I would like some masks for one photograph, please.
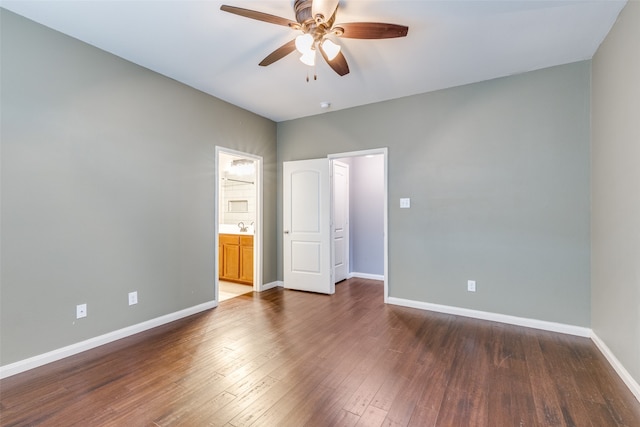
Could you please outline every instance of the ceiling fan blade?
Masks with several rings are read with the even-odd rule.
[[[312,0],[312,16],[315,20],[318,15],[322,15],[324,22],[328,22],[335,12],[338,6],[339,0]]]
[[[293,27],[300,25],[296,22],[288,19],[273,15],[265,13],[247,9],[226,5],[221,5],[220,10],[253,19],[278,25]]]
[[[280,47],[274,51],[262,60],[259,64],[261,66],[267,66],[281,59],[296,50],[295,43],[295,39],[294,39]]]
[[[381,39],[388,38],[405,37],[408,32],[408,27],[400,25],[386,23],[364,22],[355,22],[335,25],[336,35],[344,38],[365,39]],[[340,34],[340,30],[342,30],[342,34]]]
[[[342,53],[343,52],[339,52],[333,60],[329,60],[326,54],[323,49],[319,49],[323,57],[328,64],[335,72],[341,76],[343,76],[349,73],[349,68],[346,59]]]

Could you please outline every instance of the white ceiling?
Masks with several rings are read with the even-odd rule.
[[[1,0],[0,6],[140,65],[275,121],[282,121],[494,78],[591,58],[615,21],[627,1],[607,0],[586,1],[492,0],[461,1],[457,0],[341,0],[335,23],[364,21],[385,22],[406,25],[410,28],[406,38],[379,40],[338,39],[352,72],[341,78],[322,61],[316,68],[317,80],[313,82],[313,69],[301,64],[295,52],[268,67],[257,66],[262,58],[300,33],[285,27],[258,21],[219,11],[221,4],[243,7],[295,20],[292,0],[236,0],[214,1],[159,0],[153,1],[92,0],[56,1]],[[332,103],[329,109],[319,108],[323,100]],[[312,79],[306,82],[308,72]]]

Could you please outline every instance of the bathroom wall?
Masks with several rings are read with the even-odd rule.
[[[220,224],[227,224],[236,225],[241,222],[248,226],[256,220],[256,200],[255,195],[256,189],[255,176],[248,176],[234,175],[230,173],[223,173],[223,178],[221,184]]]

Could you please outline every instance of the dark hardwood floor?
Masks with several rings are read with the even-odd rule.
[[[382,282],[351,279],[337,285],[335,295],[329,296],[275,289],[259,294],[250,294],[220,303],[220,307],[0,381],[1,426],[352,426],[615,426],[640,427],[640,405],[589,339],[383,304]]]

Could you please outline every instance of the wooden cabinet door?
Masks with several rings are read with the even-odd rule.
[[[224,279],[238,280],[240,275],[240,243],[239,236],[235,235],[220,235],[219,240],[221,248],[220,271],[220,277]]]
[[[240,246],[231,244],[224,244],[223,247],[224,267],[223,274],[225,278],[236,280],[240,279]]]
[[[240,257],[241,261],[240,270],[240,280],[248,284],[253,284],[253,236],[240,236],[240,250],[241,252]]]
[[[241,254],[240,280],[251,283],[253,282],[253,246],[240,246]]]

